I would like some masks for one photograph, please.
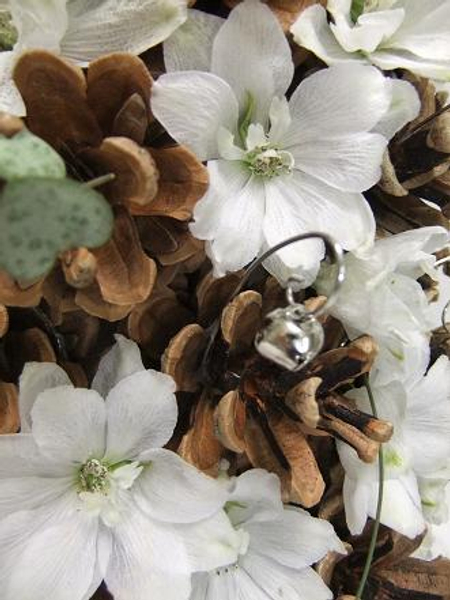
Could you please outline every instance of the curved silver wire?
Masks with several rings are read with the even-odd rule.
[[[319,231],[296,235],[281,242],[272,247],[255,260],[246,270],[243,278],[237,287],[233,294],[233,298],[243,289],[251,274],[268,258],[278,251],[294,243],[314,238],[318,238],[324,242],[327,253],[337,267],[334,284],[332,292],[324,304],[315,310],[307,313],[316,317],[319,316],[328,310],[334,302],[341,286],[345,279],[345,274],[344,253],[342,247],[330,236]],[[301,281],[298,276],[291,276],[288,280],[286,294],[287,300],[289,304],[295,304],[294,292],[292,283]]]

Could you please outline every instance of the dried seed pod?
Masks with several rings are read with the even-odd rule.
[[[228,304],[222,312],[221,321],[221,326],[222,334],[226,342],[230,345],[231,349],[251,347],[256,334],[261,320],[261,313],[262,299],[259,293],[250,290],[241,293]]]
[[[126,204],[133,214],[135,206],[148,206],[157,195],[159,174],[155,163],[149,152],[128,138],[122,137],[110,137],[104,139],[100,146],[84,150],[80,155],[91,166],[97,171],[103,173],[114,173],[114,179],[102,187],[102,191],[111,202]]]
[[[139,145],[143,145],[148,125],[148,110],[144,100],[138,93],[133,93],[125,102],[115,117],[112,127],[112,135],[115,137],[126,137],[132,140]]]
[[[14,384],[10,383],[0,382],[0,434],[9,434],[17,432],[20,426],[20,422],[18,402],[18,389]]]
[[[42,295],[43,279],[25,288],[20,287],[18,283],[13,280],[5,271],[0,270],[0,303],[6,306],[27,307],[37,306],[41,299]]]
[[[445,112],[440,115],[433,121],[427,137],[427,145],[432,148],[440,152],[450,153],[450,112]]]
[[[275,415],[269,415],[269,424],[282,451],[290,466],[290,500],[298,503],[307,508],[314,506],[321,500],[325,489],[325,484],[313,453],[305,436],[295,422],[285,416]]]
[[[321,418],[319,407],[316,397],[316,393],[323,380],[318,377],[311,377],[302,382],[290,390],[286,397],[286,403],[300,418],[308,427],[315,428],[319,425]]]
[[[9,317],[8,310],[5,306],[0,304],[0,338],[4,336],[7,332],[9,327]]]
[[[178,391],[197,391],[200,386],[198,378],[198,371],[202,355],[207,343],[207,337],[203,328],[197,324],[190,324],[183,328],[171,341],[162,358],[162,371],[172,376],[176,382]]]
[[[326,554],[315,566],[315,570],[322,579],[327,586],[330,586],[336,564],[346,556],[335,551],[331,551]],[[348,554],[352,553],[352,548],[350,544],[344,543],[346,549]],[[339,598],[348,600],[356,598],[353,596],[340,596]]]
[[[214,416],[215,434],[224,447],[236,453],[241,453],[245,451],[245,433],[246,413],[245,406],[241,400],[238,391],[230,391],[221,399],[214,411]]]
[[[212,476],[217,476],[219,471],[220,462],[224,453],[224,449],[214,433],[214,407],[208,402],[206,396],[200,399],[194,412],[193,425],[189,431],[184,435],[178,450],[178,454],[183,458],[204,472]]]
[[[97,261],[93,253],[85,248],[79,248],[74,250],[70,250],[64,253],[62,257],[61,264],[66,282],[71,286],[78,289],[82,289],[87,287],[92,284],[95,278],[97,269]]]
[[[213,274],[209,273],[203,279],[197,289],[198,311],[198,322],[204,326],[209,324],[221,314],[223,307],[229,299],[240,281],[240,277],[239,273],[231,273],[221,278],[214,278]]]

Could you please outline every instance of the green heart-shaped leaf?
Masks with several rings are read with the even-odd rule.
[[[65,178],[66,172],[64,161],[52,147],[40,138],[34,135],[27,130],[23,130],[10,138],[4,136],[0,136],[0,178],[9,181],[31,177],[54,178]]]
[[[99,193],[73,180],[68,180],[32,178],[10,182],[5,185],[0,201],[0,267],[4,269],[17,280],[31,281],[47,273],[53,265],[58,254],[62,251],[81,246],[91,248],[103,245],[111,236],[114,218],[111,207]]]

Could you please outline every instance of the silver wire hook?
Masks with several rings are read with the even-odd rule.
[[[334,285],[332,292],[324,304],[315,310],[307,313],[316,317],[327,311],[334,302],[341,286],[345,279],[345,274],[344,253],[342,248],[330,235],[319,232],[309,232],[311,233],[299,234],[289,238],[277,244],[266,251],[252,263],[246,270],[243,278],[233,293],[233,299],[243,289],[251,274],[266,260],[278,251],[297,242],[314,238],[318,238],[323,241],[328,254],[337,268]],[[296,275],[292,275],[288,280],[286,294],[287,300],[289,304],[295,304],[294,293],[292,283],[298,282],[302,279]]]

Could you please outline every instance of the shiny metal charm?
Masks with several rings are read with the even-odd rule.
[[[301,369],[320,353],[324,342],[324,334],[322,326],[317,319],[319,315],[324,313],[331,305],[345,277],[345,271],[342,248],[328,236],[321,233],[302,234],[289,239],[273,247],[265,253],[252,264],[246,275],[245,280],[254,269],[276,251],[295,242],[312,238],[320,238],[324,243],[326,248],[337,267],[334,288],[327,300],[323,305],[314,311],[308,311],[304,305],[296,303],[294,296],[294,288],[300,278],[292,277],[287,284],[286,294],[288,305],[270,312],[266,317],[263,327],[255,339],[255,347],[262,356],[291,371],[297,371]]]
[[[322,326],[312,314],[307,312],[303,305],[291,305],[284,308],[280,308],[271,312],[266,316],[263,329],[258,333],[255,339],[255,347],[262,356],[291,371],[296,371],[302,368],[316,356],[322,348],[324,341],[324,334]]]

